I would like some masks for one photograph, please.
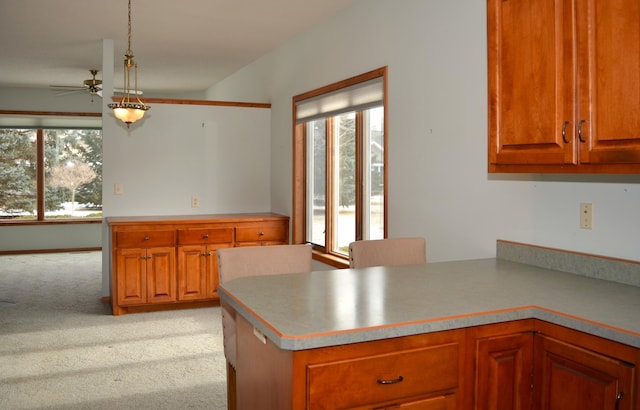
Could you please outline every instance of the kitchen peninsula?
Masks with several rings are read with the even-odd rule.
[[[260,404],[261,408],[381,408],[396,405],[425,409],[460,409],[507,400],[513,403],[534,402],[534,408],[561,408],[568,401],[581,408],[640,409],[638,368],[640,364],[640,286],[605,280],[499,258],[411,266],[319,271],[308,273],[242,278],[220,285],[220,299],[239,313],[238,333],[237,396],[240,410]],[[635,281],[638,266],[630,262],[631,275],[621,277]],[[598,264],[585,256],[581,261],[593,266]],[[542,249],[542,260],[554,255]],[[567,383],[576,387],[576,392],[566,388]]]

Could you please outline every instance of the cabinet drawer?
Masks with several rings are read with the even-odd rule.
[[[164,231],[150,231],[128,232],[116,232],[116,247],[141,248],[160,246],[174,246],[176,241],[175,238],[175,230],[168,230]]]
[[[401,400],[408,397],[422,395],[434,392],[449,392],[458,387],[459,347],[457,343],[448,344],[402,351],[328,363],[309,365],[307,369],[308,385],[307,400],[310,409],[321,409],[328,405],[334,408],[354,407],[393,400]]]
[[[224,243],[233,243],[233,228],[204,228],[202,229],[184,229],[178,230],[178,242],[180,245],[201,244]]]
[[[236,241],[240,242],[273,241],[278,242],[288,242],[288,225],[285,223],[265,223],[267,224],[248,226],[242,226],[236,227]]]

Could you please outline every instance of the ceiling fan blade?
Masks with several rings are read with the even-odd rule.
[[[126,90],[122,89],[117,89],[117,88],[113,90],[113,92],[118,94],[122,94],[126,93]],[[143,93],[141,90],[133,91],[135,90],[130,90],[130,94],[139,95],[143,95]]]
[[[88,90],[82,89],[78,89],[74,90],[71,90],[63,92],[59,92],[54,95],[56,96],[62,96],[86,92]]]
[[[51,85],[48,87],[56,89],[80,90],[84,90],[89,88],[86,87],[80,86],[71,86],[55,85]]]

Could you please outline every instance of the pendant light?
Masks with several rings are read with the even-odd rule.
[[[121,102],[108,104],[108,107],[112,109],[116,118],[127,124],[127,129],[133,123],[141,119],[150,107],[142,102],[138,96],[139,94],[137,87],[137,65],[134,61],[134,56],[131,50],[131,0],[128,0],[128,47],[125,54],[124,65],[124,94]],[[131,78],[133,74],[134,90],[131,89]],[[135,96],[132,102],[131,93]]]

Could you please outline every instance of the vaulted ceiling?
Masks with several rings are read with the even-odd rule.
[[[158,94],[202,91],[300,33],[333,15],[350,4],[354,0],[132,0],[132,48],[138,67],[138,87],[142,90]],[[114,43],[114,87],[122,87],[122,63],[127,46],[127,0],[1,0],[0,5],[0,86],[47,88],[52,85],[81,86],[84,80],[91,78],[89,69],[102,69],[102,39],[112,39]]]

